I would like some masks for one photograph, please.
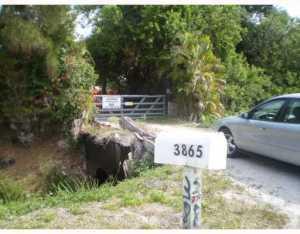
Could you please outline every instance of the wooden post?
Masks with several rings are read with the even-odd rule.
[[[184,167],[183,190],[183,228],[186,229],[195,229],[200,228],[201,220],[200,222],[201,216],[201,208],[202,192],[201,194],[202,187],[201,174],[201,170],[197,168],[186,166]]]

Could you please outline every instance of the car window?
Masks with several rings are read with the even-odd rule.
[[[300,100],[292,100],[288,105],[288,107],[286,113],[285,113],[283,121],[287,123],[300,124]]]
[[[257,120],[270,121],[275,121],[275,119],[280,110],[285,102],[285,100],[275,100],[270,102],[269,102],[260,106],[255,110],[252,112],[251,119]]]

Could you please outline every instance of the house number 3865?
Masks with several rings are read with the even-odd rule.
[[[203,149],[202,145],[194,145],[178,144],[174,144],[174,155],[177,156],[185,156],[201,158],[203,154],[202,147]]]

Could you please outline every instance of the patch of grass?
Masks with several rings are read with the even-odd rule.
[[[150,193],[148,197],[148,201],[151,203],[152,202],[157,203],[166,204],[168,203],[168,199],[165,193],[160,191],[155,190],[151,192]]]
[[[0,180],[0,203],[4,204],[15,201],[21,201],[25,199],[25,194],[23,188],[16,182],[10,179],[3,177],[1,177]],[[0,212],[0,217],[1,215],[1,210]]]
[[[75,205],[70,207],[68,210],[72,215],[81,215],[86,213],[86,211],[80,207],[81,206],[77,204]]]
[[[107,210],[114,211],[118,211],[120,207],[120,199],[111,199],[105,203],[102,208]]]
[[[56,195],[41,197],[31,197],[30,200],[22,202],[10,202],[4,205],[0,205],[0,227],[8,225],[11,219],[23,214],[46,207],[67,207],[71,214],[81,217],[86,217],[81,207],[87,202],[99,202],[103,203],[102,209],[115,212],[119,209],[138,209],[149,204],[157,203],[172,208],[174,213],[182,211],[182,167],[162,166],[156,168],[143,171],[139,177],[122,181],[115,186],[111,184],[105,184],[99,187],[94,187],[87,189],[83,187],[74,192],[70,192],[65,190],[59,190]],[[204,227],[209,228],[280,228],[284,226],[287,220],[286,216],[275,211],[270,207],[262,204],[258,205],[243,202],[237,199],[227,200],[221,195],[228,190],[242,192],[230,180],[225,178],[221,173],[214,173],[203,171],[203,189],[202,220]],[[41,219],[42,226],[53,217],[50,215],[47,220],[47,216]],[[101,210],[98,211],[99,218],[106,220],[107,217],[101,216]],[[102,228],[112,228],[109,225]],[[128,218],[126,222],[130,222],[130,216]],[[113,225],[114,228],[120,228]],[[18,221],[14,226],[17,226]],[[152,227],[150,223],[149,228]]]
[[[140,227],[143,229],[157,229],[160,228],[154,225],[148,224],[144,224]]]
[[[281,228],[285,225],[287,221],[287,217],[284,215],[276,212],[276,211],[265,205],[250,205],[239,201],[234,199],[229,202],[223,198],[214,196],[210,198],[204,197],[202,215],[203,222],[208,228],[229,229],[236,229],[249,228],[253,229],[276,228]]]
[[[17,229],[42,229],[47,227],[47,223],[44,223],[39,220],[31,220],[25,223],[17,223],[14,228]]]
[[[127,193],[129,194],[122,195],[120,205],[120,207],[137,206],[139,206],[143,204],[144,202],[142,198],[137,194],[138,195],[134,195],[131,193]]]
[[[48,223],[54,220],[56,216],[56,214],[55,213],[50,211],[47,211],[39,215],[36,219],[38,222],[44,223]]]
[[[236,189],[231,180],[225,177],[224,175],[215,173],[213,172],[209,172],[206,170],[204,170],[202,174],[203,174],[203,180],[202,178],[203,183],[203,187],[204,193],[209,195],[213,195],[218,192],[221,192],[234,187]]]
[[[58,193],[60,191],[65,191],[71,193],[75,192],[79,190],[91,190],[98,187],[98,185],[95,180],[87,178],[85,178],[79,175],[66,174],[63,170],[56,166],[54,166],[49,170],[45,176],[44,183],[44,187],[43,189],[45,194],[53,195]]]

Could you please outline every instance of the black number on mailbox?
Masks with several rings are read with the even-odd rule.
[[[174,155],[176,156],[180,155],[180,151],[179,148],[180,148],[178,144],[176,144],[174,145],[175,149]]]
[[[202,145],[198,145],[197,150],[197,152],[196,157],[201,158],[203,154],[202,147]]]
[[[193,145],[192,145],[189,147],[188,154],[190,157],[193,157],[195,153],[194,150]]]
[[[187,156],[187,148],[185,144],[182,144],[182,154],[183,156]]]

